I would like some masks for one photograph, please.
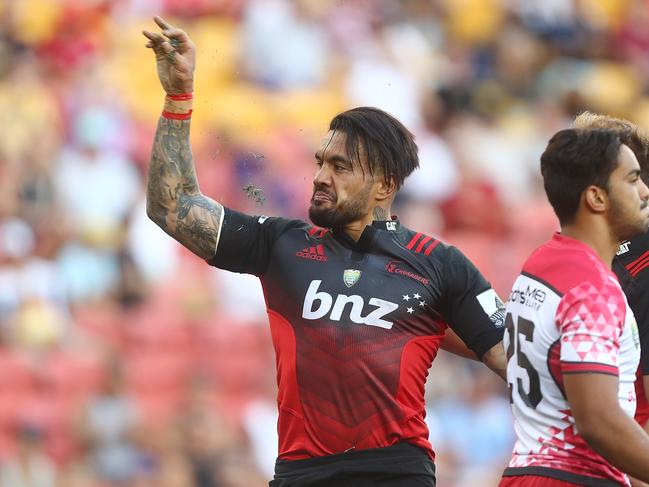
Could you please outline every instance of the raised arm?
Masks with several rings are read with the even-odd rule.
[[[185,32],[175,28],[159,17],[155,17],[155,21],[163,33],[142,31],[149,41],[146,46],[155,52],[158,76],[166,95],[164,109],[157,126],[148,173],[147,194],[147,215],[167,233],[198,256],[208,260],[215,255],[223,216],[223,206],[200,193],[195,171],[190,144],[190,128],[193,93],[193,76],[195,65],[195,48],[191,40]]]

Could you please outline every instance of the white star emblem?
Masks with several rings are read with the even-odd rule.
[[[403,300],[408,301],[409,301],[410,297],[409,295],[404,295],[403,298]]]
[[[414,311],[415,310],[411,307],[408,307],[407,310],[408,313],[412,314]]]
[[[419,301],[419,306],[421,307],[425,306],[426,302],[424,301]]]
[[[416,299],[420,299],[421,296],[417,293],[416,293],[412,296]]]

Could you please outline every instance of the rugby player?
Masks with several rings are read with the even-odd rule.
[[[636,381],[636,390],[637,404],[635,418],[644,429],[649,432],[649,401],[647,397],[649,390],[649,232],[640,236],[622,243],[613,261],[613,269],[618,277],[637,322],[640,337],[641,349],[641,358]],[[639,127],[627,120],[616,118],[610,116],[585,112],[576,117],[573,123],[573,128],[608,128],[629,134],[627,143],[636,156],[641,168],[641,177],[645,183],[649,185],[649,135]]]
[[[380,109],[361,107],[336,115],[315,157],[316,166],[309,215],[315,226],[299,220],[247,215],[225,207],[200,193],[193,164],[189,138],[196,49],[187,34],[156,17],[161,32],[143,32],[155,54],[159,79],[167,95],[152,150],[147,189],[147,211],[150,218],[175,239],[210,264],[225,270],[254,274],[260,278],[266,300],[277,366],[279,421],[279,454],[272,486],[435,486],[434,457],[425,423],[424,386],[430,365],[447,335],[451,337],[458,353],[475,356],[504,378],[505,357],[502,345],[504,306],[480,272],[459,250],[425,234],[407,229],[390,213],[391,203],[404,180],[418,165],[417,147],[411,134],[400,122]]]
[[[640,165],[632,150],[629,131],[605,129],[568,129],[554,135],[541,158],[541,169],[547,196],[561,224],[561,232],[532,253],[515,283],[507,304],[505,343],[508,359],[507,373],[517,438],[512,458],[501,480],[500,486],[607,486],[630,485],[626,473],[644,482],[649,481],[649,436],[633,419],[635,404],[634,380],[640,357],[640,345],[636,323],[617,279],[611,268],[613,259],[621,243],[645,233],[649,227],[649,190],[640,177]]]

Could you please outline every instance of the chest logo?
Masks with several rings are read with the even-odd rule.
[[[365,299],[359,295],[348,295],[339,294],[335,297],[324,291],[318,291],[322,280],[313,280],[310,284],[304,299],[302,318],[310,320],[317,320],[326,316],[333,321],[350,321],[354,323],[388,329],[392,328],[393,322],[386,319],[388,315],[399,308],[399,304],[373,297],[369,299],[369,303],[366,304]]]
[[[346,286],[349,288],[356,284],[360,278],[362,273],[360,270],[350,269],[346,269],[343,273],[343,280]]]
[[[327,262],[327,257],[325,254],[324,247],[322,244],[318,244],[318,245],[305,248],[300,251],[296,252],[296,256],[304,259],[317,261],[320,262]]]
[[[387,272],[402,275],[419,282],[427,286],[429,283],[429,279],[402,268],[404,265],[404,263],[400,261],[391,261],[387,263],[386,268]]]

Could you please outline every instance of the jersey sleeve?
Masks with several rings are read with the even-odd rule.
[[[584,282],[574,287],[563,296],[558,306],[555,318],[561,337],[561,348],[560,361],[562,374],[590,372],[618,375],[618,357],[620,345],[620,338],[624,328],[626,309],[626,303],[620,287],[611,280],[605,279],[600,283]]]
[[[259,276],[264,274],[268,266],[273,246],[283,233],[289,229],[304,225],[302,221],[271,217],[247,215],[224,207],[224,217],[215,256],[207,262],[211,265],[229,271],[252,274]]]
[[[636,316],[640,342],[641,356],[640,362],[641,372],[642,375],[649,375],[649,320],[645,312],[644,315],[640,318]]]
[[[473,352],[480,358],[490,349],[501,341],[503,337],[505,308],[503,303],[491,286],[469,259],[465,256],[455,247],[448,247],[444,267],[444,277],[446,281],[446,309],[443,315],[447,323]]]
[[[649,375],[649,269],[646,269],[633,278],[631,282],[623,289],[627,297],[627,301],[635,316],[640,340],[641,354],[640,370],[642,375]]]

